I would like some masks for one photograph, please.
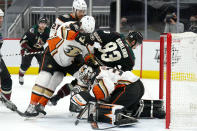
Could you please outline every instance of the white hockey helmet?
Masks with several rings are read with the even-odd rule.
[[[87,8],[87,5],[85,1],[83,0],[74,0],[73,2],[73,6],[74,10],[85,10],[86,12]]]
[[[90,16],[85,16],[80,20],[81,24],[80,29],[81,29],[86,33],[92,33],[94,31],[95,27],[95,21],[94,17]]]
[[[4,11],[3,13],[2,9],[0,9],[0,16],[4,16]]]

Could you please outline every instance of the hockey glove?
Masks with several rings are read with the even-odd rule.
[[[80,28],[79,29],[80,25],[77,21],[76,23],[71,23],[70,25],[70,29],[76,32],[78,32]]]
[[[31,50],[31,47],[26,43],[28,42],[23,42],[25,43],[21,43],[21,48],[27,50]]]

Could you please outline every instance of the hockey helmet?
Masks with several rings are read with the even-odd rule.
[[[82,10],[86,11],[87,9],[87,5],[85,1],[83,0],[74,0],[73,2],[73,6],[74,10]]]
[[[80,29],[81,29],[86,33],[92,33],[94,31],[95,27],[95,21],[94,17],[90,16],[85,16],[81,19],[80,23],[81,23]]]
[[[0,16],[4,16],[4,11],[3,13],[2,9],[0,9]]]
[[[140,44],[138,45],[142,44],[143,39],[143,35],[139,32],[138,32],[132,31],[134,32],[129,32],[128,37],[127,35],[127,39],[129,42],[130,43],[135,40],[135,44],[131,46],[135,46],[136,44]]]
[[[48,22],[47,18],[43,17],[42,16],[39,20],[39,23],[43,23],[47,24]]]
[[[83,83],[84,84],[88,86],[89,85],[92,83],[92,79],[94,76],[93,68],[89,66],[85,65],[83,65],[79,70],[79,78]]]

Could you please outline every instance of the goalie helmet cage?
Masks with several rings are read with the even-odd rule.
[[[159,98],[164,100],[166,111],[166,129],[172,128],[179,129],[177,128],[184,129],[197,129],[197,72],[197,34],[190,32],[186,32],[184,33],[172,33],[162,34],[160,37],[160,67],[159,90]]]

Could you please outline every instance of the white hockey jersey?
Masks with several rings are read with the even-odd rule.
[[[75,17],[71,15],[73,14],[68,14],[64,15],[61,15],[57,18],[56,19],[55,24],[54,22],[50,30],[50,34],[49,37],[53,37],[56,36],[57,32],[57,31],[61,25],[67,22],[67,23],[71,22],[75,22],[78,21],[74,18]]]
[[[109,67],[104,66],[100,66],[98,71],[96,73],[96,77],[93,84],[92,85],[90,89],[90,94],[91,96],[96,98],[97,99],[105,99],[109,97],[113,92],[116,88],[120,88],[123,86],[128,85],[132,83],[137,81],[139,78],[138,76],[134,75],[131,71],[127,71],[123,72],[124,71],[119,70]],[[74,75],[74,77],[76,77],[79,83],[82,83],[80,79],[79,78],[78,79],[79,75],[77,71]]]
[[[49,38],[48,43],[49,48],[50,52],[54,59],[60,66],[65,67],[71,65],[73,62],[76,55],[82,54],[83,58],[87,53],[88,55],[88,51],[86,47],[75,41],[75,38],[77,35],[79,33],[69,29],[68,26],[69,23],[64,23],[59,27],[57,31],[57,35],[53,37]]]

